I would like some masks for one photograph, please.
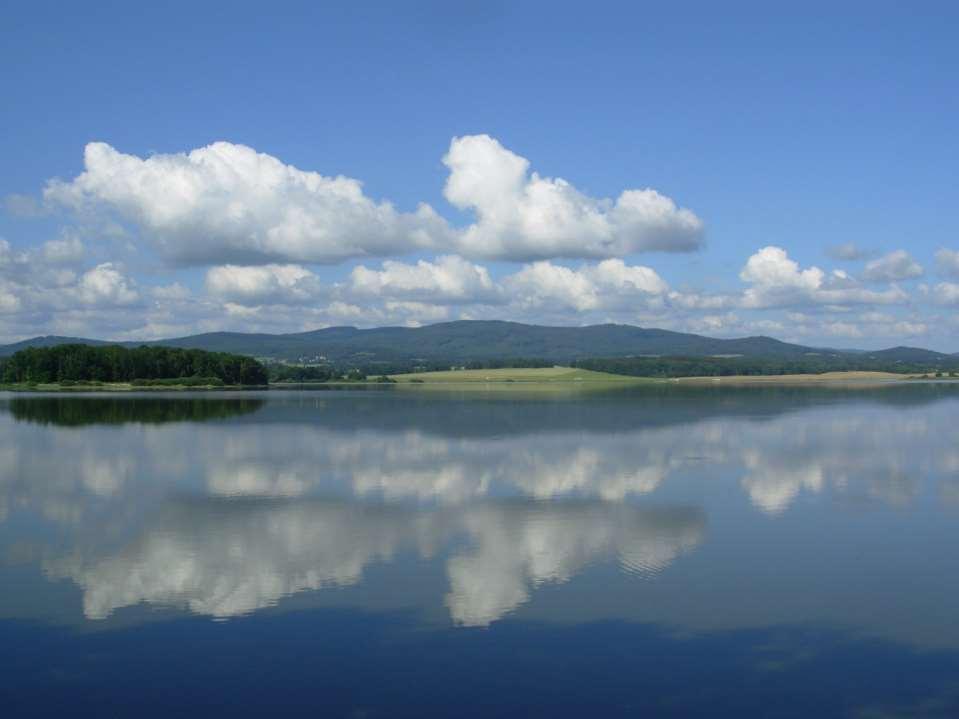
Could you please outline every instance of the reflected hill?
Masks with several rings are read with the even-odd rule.
[[[139,395],[103,396],[19,396],[0,401],[0,412],[6,410],[18,421],[60,426],[155,424],[225,420],[263,424],[303,424],[347,432],[362,430],[390,432],[411,430],[440,436],[483,437],[574,431],[596,433],[681,424],[724,417],[764,421],[780,415],[835,404],[875,404],[886,407],[915,407],[959,398],[959,382],[892,382],[884,384],[791,385],[771,386],[715,386],[707,384],[660,383],[624,388],[546,389],[546,391],[431,388],[427,390],[378,387],[302,389],[244,393],[244,397],[226,397],[200,394],[154,397]]]
[[[221,420],[254,413],[263,407],[265,400],[258,398],[203,398],[103,397],[58,396],[54,397],[16,397],[0,405],[9,411],[17,421],[56,426],[78,427],[90,425],[157,424]]]
[[[548,392],[463,390],[455,389],[356,391],[342,392],[270,391],[265,409],[249,421],[260,423],[304,423],[345,431],[416,431],[440,436],[477,437],[538,434],[565,431],[600,433],[682,424],[723,417],[765,421],[774,417],[828,405],[875,404],[885,407],[915,407],[959,398],[959,382],[892,382],[885,384],[746,386],[713,386],[708,384],[658,383],[627,388]]]

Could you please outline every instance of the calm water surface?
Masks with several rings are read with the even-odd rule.
[[[531,393],[380,390],[94,396],[0,394],[0,710],[3,716],[303,715],[331,717],[464,716],[959,716],[959,386],[943,382],[843,388],[652,388],[601,393]]]

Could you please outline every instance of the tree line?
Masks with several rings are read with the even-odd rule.
[[[319,365],[300,365],[277,362],[267,364],[270,382],[320,382],[346,380],[362,380],[368,378],[376,378],[382,382],[384,377],[395,374],[437,371],[447,371],[452,368],[463,369],[532,368],[553,366],[553,362],[541,359],[515,358],[503,358],[499,359],[466,361],[412,359],[391,361],[366,361],[358,360],[336,361]]]
[[[435,360],[415,360],[364,362],[333,362],[323,365],[293,365],[277,363],[269,365],[270,381],[275,382],[320,382],[383,376],[416,372],[447,371],[451,369],[480,369],[549,367],[558,364],[614,374],[658,378],[713,376],[815,374],[837,371],[879,371],[906,374],[938,373],[945,376],[959,371],[959,361],[932,364],[852,355],[793,358],[759,357],[641,356],[613,358],[589,358],[555,363],[541,359],[515,358],[469,361]]]
[[[117,345],[93,346],[78,344],[68,344],[48,347],[28,348],[17,352],[2,363],[2,382],[8,384],[33,384],[83,382],[130,382],[149,380],[192,379],[194,384],[199,379],[215,380],[212,384],[239,385],[265,385],[269,381],[265,367],[252,357],[219,352],[158,346],[142,346],[129,349]]]
[[[584,369],[623,375],[661,378],[715,376],[817,374],[836,371],[875,371],[908,374],[936,372],[940,374],[959,371],[959,360],[947,367],[933,366],[927,364],[850,356],[848,357],[809,358],[795,359],[730,357],[640,357],[583,359],[573,362],[574,366]]]
[[[265,385],[269,382],[321,382],[343,380],[361,381],[369,377],[382,377],[400,373],[448,370],[452,367],[467,369],[492,369],[502,367],[548,367],[554,363],[542,359],[514,358],[460,362],[412,360],[388,362],[357,362],[307,366],[272,363],[265,366],[252,357],[228,353],[160,346],[142,346],[130,349],[115,345],[98,346],[69,344],[49,347],[28,348],[0,361],[0,378],[4,384],[30,384],[92,382],[128,382],[139,385]],[[675,356],[603,358],[582,359],[568,363],[579,368],[624,375],[651,377],[810,374],[841,370],[868,370],[918,374],[933,372],[952,374],[959,371],[959,359],[944,366],[850,355],[793,359],[758,357],[703,357]]]

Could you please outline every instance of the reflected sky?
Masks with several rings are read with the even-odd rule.
[[[514,397],[385,391],[231,393],[110,397],[4,395],[0,400],[0,575],[12,590],[0,597],[0,616],[96,628],[186,614],[221,620],[327,606],[412,613],[424,626],[489,627],[507,618],[570,626],[589,621],[627,621],[685,634],[792,626],[824,626],[919,647],[959,648],[950,597],[959,586],[955,545],[959,515],[959,387],[945,383],[868,388],[659,388],[604,394]]]

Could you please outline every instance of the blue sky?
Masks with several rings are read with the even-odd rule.
[[[0,340],[52,333],[118,338],[151,338],[218,329],[293,331],[329,325],[415,324],[467,317],[565,324],[612,321],[729,336],[765,334],[812,344],[869,347],[909,344],[959,351],[959,215],[956,186],[959,53],[954,38],[959,9],[954,3],[727,3],[481,3],[352,3],[330,8],[308,3],[36,4],[0,5],[0,71],[5,99],[0,147]]]

